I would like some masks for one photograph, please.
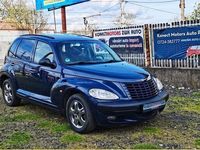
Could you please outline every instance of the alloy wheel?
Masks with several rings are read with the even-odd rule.
[[[11,103],[13,100],[13,94],[11,85],[7,82],[6,82],[4,86],[4,97],[7,103]]]
[[[80,101],[76,100],[73,100],[70,105],[69,110],[69,118],[71,122],[75,127],[79,129],[83,128],[86,122],[86,114],[85,109],[83,105]]]

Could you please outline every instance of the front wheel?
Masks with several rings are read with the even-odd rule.
[[[70,97],[66,105],[66,115],[71,126],[73,130],[79,133],[86,133],[90,132],[95,129],[95,124],[91,111],[85,98],[85,97],[80,94],[75,94]]]

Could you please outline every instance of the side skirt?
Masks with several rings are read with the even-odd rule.
[[[27,91],[20,89],[19,88],[16,92],[19,97],[32,103],[34,103],[40,105],[44,107],[47,107],[58,112],[60,111],[56,105],[52,104],[50,97],[45,96],[37,94]]]

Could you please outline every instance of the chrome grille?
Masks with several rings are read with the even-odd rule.
[[[129,83],[125,83],[125,87],[127,88],[128,93],[129,93],[131,98],[137,100],[142,100],[149,99],[154,97],[159,94],[157,93],[159,92],[156,84],[154,80],[151,78],[150,80],[140,81],[142,82]]]

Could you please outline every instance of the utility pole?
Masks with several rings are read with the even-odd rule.
[[[85,29],[85,35],[87,35],[88,22],[88,21],[86,17],[83,17],[84,21]]]
[[[36,34],[36,23],[37,25],[36,16],[36,11],[34,9],[33,14],[33,20],[34,18],[33,23],[33,34]]]
[[[66,17],[66,11],[65,7],[61,7],[61,12],[62,26],[62,32],[65,33],[67,32]]]
[[[195,9],[195,21],[198,17],[198,11],[199,10]]]
[[[179,6],[181,10],[181,21],[185,21],[185,0],[180,0],[180,5]]]
[[[125,22],[125,0],[120,0],[120,24],[122,28]]]
[[[56,18],[55,10],[53,10],[54,22],[54,26],[55,32],[54,30],[55,34],[57,31]]]
[[[99,14],[92,15],[84,17],[83,18],[84,23],[85,27],[85,35],[87,35],[87,32],[90,26],[89,23],[88,18],[92,18],[97,16],[101,16],[100,12]]]

